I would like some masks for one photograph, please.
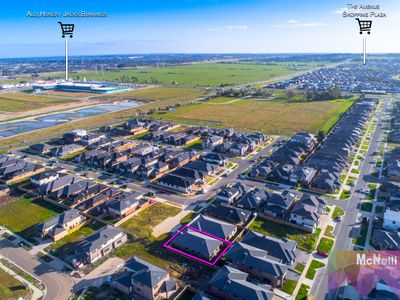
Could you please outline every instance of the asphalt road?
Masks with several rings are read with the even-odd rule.
[[[362,222],[357,219],[361,213],[360,212],[359,206],[365,195],[355,192],[356,191],[362,188],[366,188],[369,182],[373,182],[371,174],[375,165],[377,154],[379,154],[379,142],[382,132],[381,126],[377,126],[376,130],[371,137],[369,150],[364,154],[365,158],[360,165],[360,171],[358,179],[351,191],[351,197],[346,200],[341,200],[347,204],[344,206],[345,214],[342,220],[335,230],[335,243],[332,251],[349,250],[356,250],[352,242],[355,233],[357,235],[357,228],[360,228]],[[314,299],[328,299],[328,271],[326,267],[322,271],[318,272],[313,285],[310,290],[310,294],[314,296]],[[381,124],[381,120],[388,107],[387,101],[385,101],[381,112],[375,115],[377,119],[377,125]]]
[[[47,291],[44,300],[67,300],[71,294],[72,288],[75,283],[72,277],[63,274],[53,269],[47,264],[40,261],[37,257],[30,254],[24,249],[15,245],[6,239],[0,237],[0,254],[14,263],[40,279],[46,285]]]

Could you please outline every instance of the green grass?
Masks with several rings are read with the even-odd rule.
[[[326,236],[330,238],[335,238],[335,236],[333,234],[333,227],[332,225],[328,225],[325,230],[324,235],[325,236]]]
[[[85,77],[90,80],[127,81],[123,79],[123,76],[130,78],[136,77],[138,83],[154,83],[171,85],[174,84],[182,86],[192,86],[196,85],[205,86],[218,86],[222,84],[234,84],[247,83],[270,79],[274,77],[291,74],[297,72],[287,68],[288,63],[278,63],[275,65],[259,65],[251,63],[197,63],[177,66],[157,67],[139,67],[134,69],[126,70],[98,72],[79,72],[75,74],[71,74],[75,79],[78,75],[81,78]],[[304,70],[311,68],[307,66],[302,68]]]
[[[0,111],[11,112],[19,112],[26,111],[43,108],[49,106],[59,104],[63,104],[73,102],[73,100],[64,99],[47,97],[34,95],[22,94],[0,94]]]
[[[351,196],[351,192],[344,190],[343,190],[340,196],[340,199],[343,200],[347,199]]]
[[[280,289],[286,293],[290,295],[292,295],[296,286],[298,282],[298,281],[287,279],[286,279],[283,285]]]
[[[182,209],[163,203],[157,202],[144,210],[137,215],[121,225],[120,227],[130,234],[133,237],[138,239],[142,238],[146,238],[150,240],[155,239],[152,235],[153,228],[168,218],[177,215]]]
[[[7,205],[0,207],[0,223],[12,231],[25,237],[31,236],[35,225],[43,222],[62,212],[62,209],[41,199],[34,200],[30,198],[19,198]]]
[[[305,277],[308,279],[313,280],[315,277],[317,269],[323,268],[325,265],[325,264],[316,260],[312,260],[312,261],[306,273]]]
[[[295,270],[301,273],[302,273],[305,267],[305,265],[301,263],[297,263],[295,267]]]
[[[360,230],[360,236],[357,238],[355,238],[352,240],[355,245],[359,246],[364,247],[366,240],[367,233],[368,229],[366,225],[363,225]]]
[[[333,246],[334,242],[334,240],[324,237],[322,237],[317,247],[317,250],[322,251],[326,251],[324,252],[330,253],[331,250]]]
[[[279,238],[284,237],[297,241],[298,243],[297,247],[300,249],[310,253],[315,249],[316,244],[318,235],[314,233],[310,233],[291,227],[275,223],[265,220],[261,218],[256,218],[256,220],[250,225],[249,230],[251,230]]]
[[[54,255],[59,256],[63,256],[67,254],[71,250],[74,245],[83,240],[83,239],[102,227],[102,224],[89,224],[83,226],[75,231],[74,231],[61,239],[55,242],[45,249],[45,251],[49,252]]]
[[[352,168],[351,173],[355,174],[359,174],[359,170],[357,169],[353,169]]]
[[[344,215],[344,211],[340,208],[336,206],[332,214],[332,218],[336,218],[337,217],[342,216]]]
[[[297,294],[295,299],[298,300],[306,300],[308,293],[310,287],[309,286],[305,284],[301,284],[300,288]]]
[[[226,128],[231,127],[239,130],[250,131],[260,131],[285,135],[289,135],[299,131],[304,131],[314,133],[322,130],[327,132],[337,122],[340,117],[353,103],[354,99],[350,100],[344,100],[340,99],[336,100],[315,102],[291,102],[283,100],[259,101],[252,99],[243,99],[232,103],[223,105],[214,105],[206,102],[182,106],[173,111],[160,113],[156,112],[150,116],[154,118],[198,125],[207,125]]]
[[[373,204],[369,202],[363,202],[361,206],[361,210],[368,212],[372,212],[373,206]]]
[[[24,286],[24,285],[2,269],[0,269],[0,299],[16,299],[20,297],[24,298],[28,293],[29,292],[28,288]]]
[[[191,212],[188,214],[180,220],[180,224],[185,225],[192,221],[197,215],[197,213],[195,212]]]
[[[38,280],[37,279],[26,272],[19,267],[18,266],[7,259],[3,258],[1,258],[0,261],[3,265],[10,269],[15,273],[20,276],[27,281],[32,284],[36,287],[43,291],[45,288],[45,286]]]
[[[132,138],[133,139],[140,139],[147,135],[148,133],[149,135],[149,131],[147,131],[137,134],[133,135]]]

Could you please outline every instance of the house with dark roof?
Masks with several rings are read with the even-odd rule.
[[[68,175],[61,176],[58,178],[48,183],[47,183],[40,185],[38,189],[40,194],[49,194],[61,190],[65,187],[81,180],[81,178],[75,175],[70,174],[66,174]]]
[[[274,287],[278,287],[282,285],[286,277],[289,266],[270,257],[266,251],[256,247],[240,242],[236,242],[228,251],[225,257],[233,266],[244,272],[251,274],[251,276],[256,278]]]
[[[214,274],[204,288],[205,292],[219,299],[252,300],[272,300],[275,294],[264,286],[255,284],[247,280],[249,274],[229,266],[224,266]],[[203,297],[193,298],[196,299],[215,299],[213,298]]]
[[[230,240],[234,236],[237,231],[237,227],[235,225],[202,215],[198,215],[195,219],[190,222],[189,225],[194,228],[221,238],[226,240]]]
[[[177,291],[177,285],[176,281],[171,279],[168,272],[160,268],[137,257],[134,257],[125,263],[125,271],[116,275],[113,281],[113,286],[118,290],[128,295],[132,296],[132,300],[138,297],[141,299],[152,300],[168,299]]]
[[[124,192],[119,194],[118,194],[111,198],[107,202],[104,206],[105,206],[104,210],[110,215],[115,218],[121,219],[131,214],[139,209],[143,208],[148,206],[149,202],[143,199],[143,194],[139,192],[131,193]]]
[[[213,151],[215,147],[223,143],[224,142],[224,138],[221,136],[213,135],[203,141],[203,148],[206,149]]]
[[[270,196],[268,192],[256,188],[249,191],[241,198],[237,201],[235,205],[240,208],[251,210],[254,210],[258,208],[265,202],[269,199]]]
[[[170,174],[186,178],[192,180],[196,183],[200,183],[202,180],[202,179],[198,171],[189,168],[183,167],[179,167],[181,168],[178,168],[172,172]]]
[[[76,258],[86,264],[93,263],[99,259],[109,254],[114,250],[123,245],[127,240],[127,235],[120,229],[110,225],[106,225],[85,238],[84,240],[80,242],[76,245],[74,250]]]
[[[187,253],[190,253],[197,257],[210,261],[219,253],[223,246],[223,242],[210,236],[201,233],[191,229],[187,228],[181,232],[171,241],[171,245],[175,248],[179,249]]]
[[[80,207],[78,208],[85,210],[95,208],[109,200],[111,198],[121,193],[121,191],[117,189],[113,188],[109,188],[98,194],[92,197],[91,197],[78,206]],[[74,204],[78,204],[80,203],[76,203]]]
[[[74,209],[70,209],[62,213],[49,220],[37,225],[36,230],[37,234],[44,238],[48,237],[55,241],[59,240],[68,234],[77,229],[86,222],[86,218],[80,214],[78,210]]]
[[[195,160],[197,161],[192,161],[184,165],[185,168],[192,169],[198,171],[199,174],[202,179],[205,179],[206,177],[215,173],[220,169],[218,165],[213,164],[205,162],[200,160]]]
[[[301,198],[293,207],[289,215],[288,221],[295,224],[311,229],[313,232],[317,228],[320,218],[324,211],[326,206],[326,202],[322,198],[307,194],[303,194]]]
[[[251,211],[232,206],[224,202],[218,201],[215,203],[213,203],[207,208],[206,215],[240,226],[244,225],[249,219],[251,215]]]
[[[274,217],[283,218],[287,215],[293,206],[296,201],[300,199],[301,193],[293,191],[287,190],[282,191],[284,192],[278,193],[272,193],[269,198],[267,202],[263,206],[263,213]]]
[[[30,180],[33,185],[38,186],[49,183],[59,178],[59,174],[56,170],[52,169],[46,169],[44,172],[37,174],[31,177]]]
[[[64,156],[79,152],[85,149],[85,147],[81,145],[77,144],[68,144],[66,145],[54,148],[51,150],[51,154],[54,156]]]
[[[47,155],[51,153],[51,152],[55,147],[56,146],[45,143],[41,143],[37,144],[34,144],[29,146],[29,151],[33,153],[43,155]]]
[[[217,193],[216,199],[222,201],[232,204],[236,201],[246,193],[246,188],[242,183],[238,182],[234,184],[226,186]]]
[[[218,164],[216,165],[222,166],[226,164],[226,159],[222,154],[216,153],[209,153],[205,155],[202,158],[203,161],[208,162],[214,164]]]
[[[400,250],[400,234],[398,231],[386,230],[382,228],[375,228],[374,227],[373,232],[371,239],[371,243],[377,248],[375,249],[384,250]]]
[[[156,184],[162,187],[173,190],[185,193],[191,193],[192,191],[193,186],[195,183],[194,181],[187,178],[182,177],[171,174],[166,174],[168,175],[163,176],[155,181]]]
[[[277,238],[252,231],[248,231],[241,241],[242,243],[264,250],[269,258],[275,260],[280,263],[286,264],[292,266],[297,258],[296,249],[297,242],[284,238]]]

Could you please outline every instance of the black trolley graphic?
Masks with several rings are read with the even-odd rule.
[[[367,34],[370,34],[372,23],[372,21],[370,20],[361,20],[358,18],[355,19],[358,21],[358,22],[360,30],[360,34],[364,33],[362,32],[367,32]]]
[[[73,37],[74,25],[75,24],[63,24],[62,22],[58,22],[60,25],[62,32],[62,36],[64,39],[66,35],[69,35],[71,39]]]

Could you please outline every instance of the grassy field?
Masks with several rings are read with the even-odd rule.
[[[305,284],[301,284],[300,288],[297,294],[295,299],[298,300],[306,300],[307,298],[308,292],[310,287],[309,286]]]
[[[236,129],[248,131],[259,131],[284,135],[290,135],[299,131],[304,131],[312,133],[316,133],[320,130],[327,132],[338,120],[341,115],[351,106],[354,100],[343,100],[341,99],[329,101],[309,102],[303,101],[293,102],[277,100],[260,100],[244,99],[225,104],[227,98],[218,98],[212,100],[213,103],[203,103],[181,106],[174,111],[166,112],[157,112],[151,115],[153,118],[193,124],[199,124],[220,127],[232,127]]]
[[[122,228],[132,236],[132,237],[137,239],[144,238],[151,240],[153,240],[152,232],[154,227],[162,222],[166,219],[174,216],[178,214],[181,210],[181,209],[173,206],[158,202],[140,212],[138,216],[132,218],[127,221],[119,226]]]
[[[335,241],[329,238],[323,237],[322,237],[319,244],[317,248],[317,250],[322,251],[326,251],[324,252],[330,253],[330,252],[332,249],[334,242]]]
[[[292,295],[296,286],[298,282],[294,280],[286,279],[283,285],[280,289],[285,292],[291,295]]]
[[[109,99],[119,98],[128,99],[143,99],[157,101],[170,101],[168,100],[183,101],[189,99],[194,99],[199,98],[207,94],[206,90],[202,88],[196,88],[162,87],[156,87],[152,88],[148,88],[135,90],[113,94],[102,97],[100,98]]]
[[[29,236],[35,225],[49,219],[62,211],[62,209],[47,202],[43,200],[39,199],[36,200],[24,198],[18,198],[17,200],[5,206],[0,207],[0,223],[12,231],[18,234],[25,236]]]
[[[0,299],[17,299],[20,297],[25,297],[28,293],[29,292],[27,288],[20,282],[6,272],[2,269],[0,269]]]
[[[73,100],[55,98],[24,94],[0,94],[0,111],[9,112],[19,112],[32,110],[41,108],[57,104],[63,104],[72,102]]]
[[[295,73],[315,67],[315,64],[307,64],[296,70],[289,69],[287,63],[279,63],[272,65],[259,65],[252,63],[196,63],[177,66],[157,67],[140,67],[128,70],[97,72],[78,72],[70,75],[73,77],[86,78],[89,80],[102,80],[122,82],[135,79],[136,83],[162,84],[186,86],[218,86],[222,84],[234,84],[247,83],[266,80],[276,77]]]
[[[315,250],[318,234],[310,233],[287,226],[275,223],[265,220],[261,218],[257,218],[251,225],[248,229],[264,234],[279,238],[286,237],[286,238],[294,240],[298,242],[298,248],[310,253]]]
[[[162,88],[162,89],[155,88],[146,90],[148,99],[152,99],[164,91],[166,94],[168,90],[168,96],[158,96],[161,100],[156,100],[138,107],[96,116],[74,121],[35,131],[14,136],[0,140],[0,147],[9,147],[21,143],[25,143],[28,141],[37,142],[41,139],[45,139],[49,137],[54,137],[61,133],[62,133],[79,128],[89,129],[99,127],[106,124],[121,122],[132,117],[132,116],[141,111],[163,108],[168,105],[183,104],[193,100],[204,94],[204,89],[190,89],[188,93],[182,94],[183,89],[179,88],[173,89]],[[176,91],[173,94],[172,90]],[[143,96],[143,94],[137,94]]]

